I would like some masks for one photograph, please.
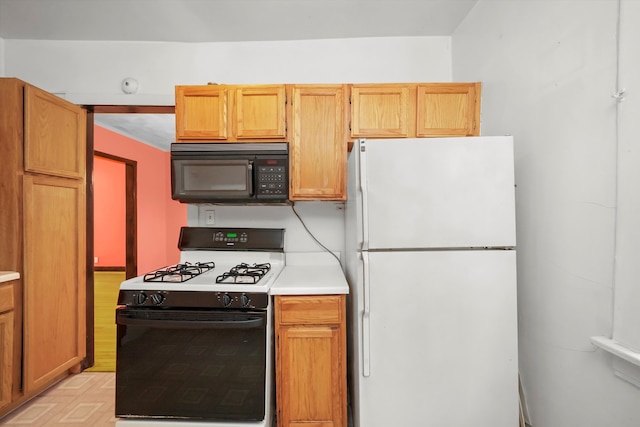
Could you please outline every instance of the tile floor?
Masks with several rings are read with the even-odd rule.
[[[98,427],[115,427],[115,374],[111,372],[85,372],[68,377],[18,409],[0,420],[0,426],[5,427],[15,426],[62,427],[66,426],[71,427],[85,426]]]
[[[114,427],[117,420],[115,416],[115,372],[95,372],[86,371],[66,378],[13,412],[0,419],[0,427],[55,427]],[[349,410],[349,417],[348,426],[352,427],[351,415]]]

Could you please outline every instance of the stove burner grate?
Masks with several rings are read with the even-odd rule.
[[[255,264],[251,265],[245,263],[241,263],[232,268],[227,272],[224,273],[216,278],[216,283],[252,284],[258,283],[259,280],[271,269],[271,265],[268,263]]]
[[[184,282],[193,278],[214,268],[215,266],[215,262],[199,262],[192,264],[193,263],[186,262],[167,267],[145,274],[143,278],[143,282]]]

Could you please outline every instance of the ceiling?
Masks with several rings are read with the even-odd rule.
[[[450,36],[478,0],[0,0],[0,39],[119,41],[200,42],[266,41],[370,37]],[[175,133],[175,122],[172,115],[96,114],[96,123],[130,137],[166,150]]]
[[[169,150],[171,142],[175,140],[175,114],[125,113],[94,114],[94,124],[165,151]]]

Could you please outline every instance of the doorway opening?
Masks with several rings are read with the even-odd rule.
[[[124,183],[118,191],[124,200],[124,211],[122,216],[114,215],[119,223],[117,226],[124,229],[124,235],[122,241],[123,245],[116,250],[125,255],[112,267],[124,267],[125,275],[127,279],[137,276],[137,202],[136,198],[137,178],[137,162],[133,160],[128,159],[97,151],[93,152],[97,162],[102,159],[121,165],[125,175],[121,178]],[[94,211],[94,248],[96,242],[95,235],[96,217],[98,213]],[[96,183],[94,181],[94,206],[97,199],[95,192]],[[110,269],[107,263],[107,267],[97,268],[101,270]],[[94,259],[94,263],[99,264],[99,260]]]
[[[136,256],[137,249],[136,196],[137,162],[106,153],[94,151],[93,185],[94,191],[94,302],[94,364],[88,371],[115,372],[116,340],[116,327],[112,317],[116,308],[120,283],[127,278],[135,277],[137,273]]]
[[[95,365],[96,359],[96,311],[95,302],[102,297],[96,293],[96,287],[94,275],[94,246],[95,242],[94,235],[94,191],[92,179],[94,170],[94,124],[95,114],[174,114],[174,106],[128,106],[91,105],[83,107],[87,110],[87,137],[86,141],[87,149],[86,159],[87,187],[87,223],[86,238],[87,242],[86,275],[87,316],[86,329],[86,357],[82,365],[82,369],[86,369]],[[122,162],[125,166],[126,174],[126,231],[124,278],[131,278],[137,276],[138,265],[137,252],[137,188],[137,165],[135,161],[119,157],[103,152],[95,152],[97,156]],[[109,322],[112,323],[114,309],[111,313]],[[115,341],[112,348],[115,355]]]

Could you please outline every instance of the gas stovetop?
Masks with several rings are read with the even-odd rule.
[[[178,246],[181,250],[180,260],[178,264],[157,269],[146,274],[121,282],[120,289],[119,304],[135,306],[182,307],[194,305],[201,306],[230,307],[251,307],[248,301],[256,301],[264,299],[259,294],[267,295],[271,286],[284,267],[285,259],[283,249],[284,229],[269,229],[182,227]]]
[[[143,276],[143,282],[184,282],[216,267],[214,262],[199,262],[193,263],[185,262],[159,269],[148,273]]]

